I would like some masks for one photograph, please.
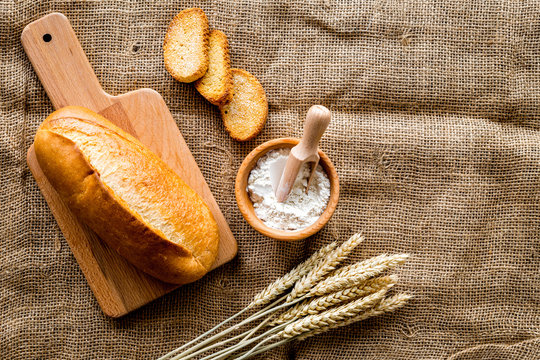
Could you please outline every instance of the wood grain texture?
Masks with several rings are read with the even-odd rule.
[[[115,124],[136,137],[164,160],[191,187],[203,198],[214,215],[220,231],[220,245],[218,255],[213,269],[233,259],[237,251],[236,241],[178,127],[160,94],[150,89],[141,89],[117,96],[111,96],[102,89],[66,17],[58,13],[52,13],[30,24],[24,29],[21,38],[24,48],[55,109],[70,105],[83,106],[101,114]],[[27,162],[48,204],[104,313],[113,317],[119,317],[179,287],[164,283],[135,268],[111,249],[71,213],[48,182],[38,164],[32,147],[28,151]]]

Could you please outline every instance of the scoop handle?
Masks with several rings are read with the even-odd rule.
[[[317,154],[318,146],[320,140],[331,120],[331,111],[322,105],[314,105],[308,110],[304,126],[304,132],[300,142],[295,148],[295,156],[305,161],[314,161],[313,156]]]

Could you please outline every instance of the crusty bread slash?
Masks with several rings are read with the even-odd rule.
[[[166,33],[163,47],[165,68],[176,80],[187,83],[192,82],[202,77],[206,72],[209,64],[208,49],[209,26],[207,18],[202,9],[196,8],[190,8],[182,11],[173,18]]]
[[[166,164],[154,153],[133,137],[114,125],[102,116],[82,107],[70,106],[55,111],[45,120],[36,133],[34,147],[37,160],[46,177],[72,212],[113,249],[141,270],[165,282],[183,284],[197,280],[210,270],[217,256],[219,241],[218,227],[208,207],[200,196],[196,193]]]
[[[239,141],[245,141],[254,138],[262,129],[266,121],[268,113],[268,105],[263,87],[254,76],[244,70],[238,69],[231,69],[233,85],[233,97],[229,102],[220,106],[221,112],[225,127],[232,137]]]
[[[226,35],[222,32],[218,30],[211,30],[209,38],[209,65],[206,74],[201,78],[195,82],[195,86],[199,93],[203,96],[210,102],[215,105],[219,105],[229,100],[232,95],[232,78],[230,66],[229,46]]]

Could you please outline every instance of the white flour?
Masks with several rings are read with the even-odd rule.
[[[320,165],[318,165],[307,195],[305,191],[310,173],[311,164],[304,164],[299,173],[286,201],[282,203],[277,202],[272,184],[270,168],[278,162],[285,162],[290,152],[288,148],[281,149],[272,150],[259,159],[249,176],[247,190],[252,201],[256,215],[268,226],[276,229],[293,231],[308,227],[317,220],[326,208],[330,195],[330,182],[327,175]]]

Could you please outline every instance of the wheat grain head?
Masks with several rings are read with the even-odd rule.
[[[334,326],[351,318],[375,306],[384,296],[387,290],[384,289],[365,297],[340,306],[336,308],[329,309],[319,314],[313,315],[309,315],[294,322],[286,326],[284,330],[280,331],[277,335],[283,338],[291,338],[312,331],[323,328]]]
[[[311,288],[325,277],[331,271],[335,270],[336,266],[345,260],[348,256],[364,239],[360,234],[355,234],[327,256],[326,259],[313,268],[296,283],[293,289],[287,298],[286,302],[289,302],[308,293]]]
[[[320,334],[332,329],[340,327],[347,326],[356,322],[364,320],[368,318],[381,315],[388,312],[392,312],[399,308],[403,307],[412,297],[412,295],[401,293],[385,299],[384,299],[374,307],[355,316],[349,318],[344,321],[331,323],[328,325],[316,328],[308,332],[304,332],[295,339],[302,340],[315,335]]]
[[[309,296],[320,296],[356,286],[368,279],[378,275],[385,271],[393,268],[405,262],[408,257],[408,254],[387,255],[383,254],[339,269],[335,271],[328,277],[309,290]]]
[[[253,306],[264,305],[271,302],[271,301],[291,287],[296,282],[310,271],[319,263],[325,259],[337,246],[337,242],[333,242],[320,249],[306,260],[294,268],[288,273],[271,284],[254,297],[249,306]]]
[[[332,307],[338,305],[369,295],[383,289],[388,290],[397,283],[397,276],[392,275],[368,280],[358,286],[345,289],[325,296],[307,300],[297,304],[293,307],[282,314],[268,325],[273,326],[287,322],[295,318],[300,318],[309,315],[315,315]]]

